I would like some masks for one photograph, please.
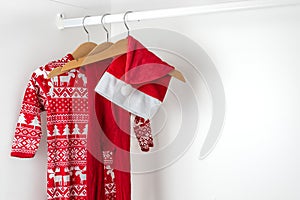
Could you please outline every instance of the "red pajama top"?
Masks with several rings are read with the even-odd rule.
[[[88,119],[88,95],[86,85],[86,77],[76,69],[58,76],[51,79],[47,79],[48,73],[53,69],[64,64],[73,59],[72,55],[68,54],[60,60],[54,61],[34,71],[28,83],[24,96],[12,146],[11,156],[23,158],[29,158],[34,157],[39,145],[42,133],[40,115],[42,111],[47,111],[47,142],[48,150],[47,185],[47,199],[68,200],[86,200],[87,191],[86,190],[86,166]]]

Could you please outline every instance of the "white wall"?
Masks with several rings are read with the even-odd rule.
[[[57,13],[64,12],[67,17],[78,17],[86,15],[95,15],[108,10],[109,6],[98,8],[98,11],[93,11],[72,6],[64,5],[49,1],[31,0],[27,1],[17,0],[11,0],[7,1],[1,1],[0,12],[0,43],[1,67],[2,75],[0,81],[1,89],[0,112],[1,129],[0,150],[0,200],[14,200],[18,199],[29,200],[39,200],[46,199],[46,166],[47,162],[46,147],[46,142],[44,137],[36,156],[32,159],[23,160],[9,157],[15,127],[24,91],[31,74],[36,68],[54,59],[58,59],[64,56],[67,52],[71,52],[81,43],[86,41],[87,37],[82,28],[61,31],[57,29],[55,22],[55,17]],[[105,35],[100,25],[99,27],[88,28],[91,33],[91,40],[98,42],[105,40]]]
[[[227,101],[225,124],[221,139],[211,155],[204,160],[198,160],[200,148],[204,140],[205,133],[199,132],[196,140],[186,154],[172,166],[157,172],[133,176],[133,199],[154,200],[163,200],[170,199],[174,200],[191,199],[211,200],[215,199],[228,200],[280,200],[285,199],[296,200],[300,198],[299,186],[300,146],[299,124],[300,114],[299,102],[300,98],[300,58],[300,6],[294,7],[277,8],[225,13],[128,23],[131,29],[146,28],[160,28],[176,31],[189,37],[203,47],[214,62],[219,72],[224,84]],[[127,2],[123,7],[121,1],[113,0],[112,11],[123,12],[127,10],[143,9],[132,1]],[[112,25],[112,34],[117,34],[126,30],[122,24]],[[152,7],[158,6],[154,3]]]
[[[227,101],[226,119],[222,137],[213,153],[204,160],[198,160],[205,133],[200,132],[194,143],[186,154],[172,166],[157,172],[133,176],[133,200],[197,199],[208,200],[216,199],[229,200],[247,199],[252,200],[298,200],[300,196],[299,188],[300,146],[299,126],[300,112],[299,100],[300,50],[300,7],[289,7],[196,16],[163,20],[163,19],[137,23],[130,23],[131,28],[157,27],[177,31],[191,38],[205,49],[216,65],[224,84]],[[86,40],[86,36],[81,28],[60,31],[56,29],[54,16],[61,11],[70,17],[102,13],[101,9],[109,10],[108,6],[92,12],[88,10],[47,1],[30,0],[32,1],[13,0],[1,2],[0,15],[1,35],[0,39],[2,60],[2,66],[0,116],[1,121],[0,160],[0,199],[13,200],[17,199],[32,200],[46,199],[46,144],[44,138],[35,159],[21,160],[9,157],[11,143],[23,93],[29,76],[34,69],[73,50],[78,44]],[[125,5],[116,0],[112,3],[112,12],[141,9],[141,4],[137,5],[131,0]],[[105,35],[97,26],[89,29],[92,34],[91,38],[96,41],[102,41]],[[115,34],[125,31],[123,25],[117,24],[112,27]]]

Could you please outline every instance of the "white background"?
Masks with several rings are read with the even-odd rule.
[[[198,160],[200,149],[205,133],[200,133],[187,153],[173,165],[158,172],[133,176],[133,200],[174,200],[191,199],[212,200],[216,199],[225,200],[284,200],[300,200],[300,153],[299,149],[300,145],[300,105],[300,67],[300,6],[214,14],[130,23],[131,29],[140,28],[165,28],[184,34],[199,44],[213,60],[221,76],[225,89],[227,104],[226,120],[221,139],[211,155],[204,160]],[[0,117],[1,117],[0,163],[0,199],[11,200],[21,199],[26,200],[37,200],[46,199],[46,144],[44,138],[35,158],[23,160],[9,157],[10,148],[24,90],[31,73],[36,68],[73,50],[78,45],[87,39],[82,29],[78,28],[60,31],[55,27],[55,17],[57,13],[63,12],[69,17],[100,14],[106,11],[114,13],[129,10],[140,10],[172,7],[172,1],[166,1],[160,6],[157,0],[143,4],[133,0],[129,1],[114,0],[109,2],[88,1],[84,9],[68,5],[64,5],[49,1],[30,0],[25,1],[1,1],[0,22],[1,27],[0,38],[2,61]],[[103,42],[105,35],[99,26],[90,28],[92,41]],[[112,25],[112,33],[117,34],[125,30],[122,24]],[[186,5],[193,5],[194,1],[187,1]],[[77,3],[74,1],[64,1],[71,4]],[[182,2],[173,4],[183,6]],[[80,1],[82,7],[86,4]]]

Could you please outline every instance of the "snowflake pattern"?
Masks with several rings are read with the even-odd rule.
[[[135,116],[134,119],[133,129],[138,140],[141,150],[146,152],[150,150],[151,149],[149,148],[154,146],[153,139],[151,131],[150,120],[145,120],[144,118],[137,116]]]

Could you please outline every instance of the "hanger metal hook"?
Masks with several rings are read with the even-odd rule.
[[[126,18],[127,14],[134,12],[132,11],[128,11],[124,13],[123,20],[125,26],[127,30],[127,34],[129,37],[129,31],[130,31],[126,21]]]
[[[89,16],[84,16],[82,23],[82,25],[84,29],[87,34],[88,38],[88,43],[90,40],[90,36],[88,30],[86,28],[84,23],[86,18],[91,17]]]
[[[108,15],[110,15],[110,13],[105,13],[107,14],[103,14],[101,20],[101,22],[102,26],[106,33],[106,41],[109,42],[109,32],[107,28],[105,26],[103,22],[104,17]]]

